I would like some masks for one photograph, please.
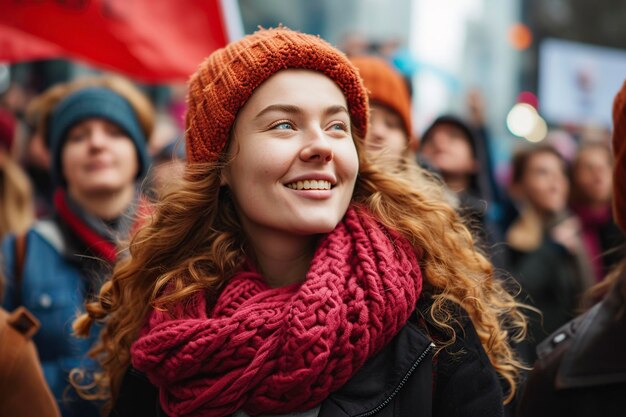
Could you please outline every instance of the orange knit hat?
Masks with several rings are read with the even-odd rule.
[[[187,102],[188,106],[186,117],[186,146],[188,162],[207,162],[216,160],[227,143],[231,129],[238,112],[252,95],[255,89],[274,74],[284,69],[307,69],[321,72],[334,81],[343,92],[346,99],[354,131],[357,136],[363,137],[367,134],[368,114],[367,94],[357,71],[344,54],[317,36],[300,33],[283,27],[271,29],[262,29],[212,53],[200,66],[190,80]]]
[[[622,230],[626,233],[626,80],[621,89],[617,94],[614,101],[613,110],[613,125],[612,143],[614,155],[613,190],[613,208],[615,220]]]
[[[408,137],[412,137],[411,108],[411,103],[408,88],[405,81],[398,71],[397,71],[383,59],[371,56],[358,56],[351,58],[352,63],[357,67],[366,87],[369,91],[369,98],[371,103],[378,103],[388,107],[400,115],[406,133]]]

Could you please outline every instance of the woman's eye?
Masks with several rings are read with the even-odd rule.
[[[84,139],[87,135],[87,133],[82,131],[78,132],[71,132],[68,136],[68,142],[74,142],[72,143],[79,142]]]
[[[336,122],[338,123],[333,123],[330,127],[331,130],[334,130],[347,131],[347,127],[345,123],[341,122]]]
[[[286,130],[293,129],[293,125],[289,122],[281,122],[272,126],[272,129],[282,130]]]
[[[107,129],[107,134],[113,137],[116,137],[125,135],[124,131],[116,127],[111,127]]]

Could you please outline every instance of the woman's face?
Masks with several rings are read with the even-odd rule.
[[[598,147],[584,149],[580,152],[576,161],[573,179],[575,185],[578,191],[584,200],[590,203],[600,203],[605,204],[610,202],[612,191],[612,165],[610,157],[609,150]]]
[[[547,213],[552,214],[557,213],[566,207],[569,188],[569,184],[567,176],[565,175],[563,163],[557,156],[547,152],[543,152],[532,155],[527,162],[524,174],[521,179],[521,189],[526,198],[534,208],[543,213]]]
[[[358,155],[352,138],[346,100],[338,86],[328,77],[313,71],[288,69],[273,75],[258,88],[238,114],[228,152],[235,159],[222,171],[222,183],[230,188],[244,230],[250,235],[270,231],[300,236],[331,232],[344,216],[352,196],[358,171]]]
[[[470,175],[476,172],[476,163],[469,140],[463,130],[453,124],[441,123],[434,127],[431,132],[429,140],[422,143],[421,150],[422,155],[435,167],[445,174],[461,176]]]
[[[370,128],[367,136],[365,139],[365,147],[369,154],[379,161],[390,164],[392,169],[397,167],[403,157],[405,157],[408,145],[408,137],[404,130],[402,119],[399,114],[384,106],[375,104],[371,104],[370,121]]]
[[[126,187],[133,186],[139,167],[137,152],[132,141],[121,128],[115,124],[101,118],[89,118],[75,125],[67,132],[68,137],[62,149],[61,160],[63,174],[68,186],[69,193],[83,195],[116,192]]]

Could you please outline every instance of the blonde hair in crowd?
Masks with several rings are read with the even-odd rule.
[[[151,222],[137,232],[129,246],[130,255],[117,265],[110,280],[104,283],[96,300],[86,305],[86,312],[75,321],[74,330],[78,336],[87,336],[94,322],[104,323],[99,342],[90,353],[102,365],[102,371],[92,376],[95,382],[83,386],[84,376],[81,370],[73,371],[72,382],[88,399],[115,399],[125,372],[130,363],[130,346],[136,339],[151,308],[162,308],[185,299],[197,291],[205,291],[208,298],[214,298],[233,273],[241,268],[247,256],[245,238],[227,190],[220,186],[220,171],[227,163],[224,151],[219,162],[188,165],[181,186],[165,196],[157,206]],[[514,396],[519,372],[524,366],[517,360],[508,340],[520,341],[526,334],[526,322],[518,304],[494,275],[493,265],[474,247],[473,238],[461,219],[436,190],[438,185],[424,178],[415,186],[404,176],[400,177],[384,173],[368,161],[364,153],[359,150],[360,169],[352,201],[366,205],[380,221],[406,235],[420,253],[426,288],[435,294],[430,314],[439,327],[452,334],[446,345],[453,343],[456,337],[451,326],[455,320],[450,301],[459,305],[466,310],[495,369],[509,385],[507,403]]]
[[[25,233],[34,221],[34,211],[33,193],[31,183],[26,175],[17,163],[13,161],[9,155],[3,153],[0,149],[0,184],[0,238],[9,233],[13,233],[20,234]]]

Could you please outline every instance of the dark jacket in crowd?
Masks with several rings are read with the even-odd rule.
[[[530,227],[534,218],[528,214],[517,219],[512,225],[507,234],[509,271],[521,287],[519,300],[540,310],[541,315],[528,311],[529,328],[527,339],[516,347],[523,361],[530,365],[537,359],[536,345],[577,315],[581,295],[585,287],[585,270],[581,256],[571,252],[551,237],[551,228],[558,223],[537,228]]]
[[[620,286],[614,286],[605,299],[583,315],[566,324],[538,346],[539,359],[527,382],[520,404],[518,417],[547,417],[559,416],[576,417],[581,416],[608,417],[626,416],[626,301]]]
[[[503,415],[503,396],[499,378],[491,364],[468,317],[464,316],[463,327],[456,327],[457,341],[439,352],[436,341],[448,338],[431,324],[427,311],[429,306],[428,297],[423,296],[414,315],[387,347],[371,359],[339,390],[322,402],[318,417],[372,416],[377,417],[433,416],[450,417],[494,417]],[[132,417],[165,416],[158,403],[158,392],[141,373],[131,368],[125,376],[119,397],[111,417]]]

